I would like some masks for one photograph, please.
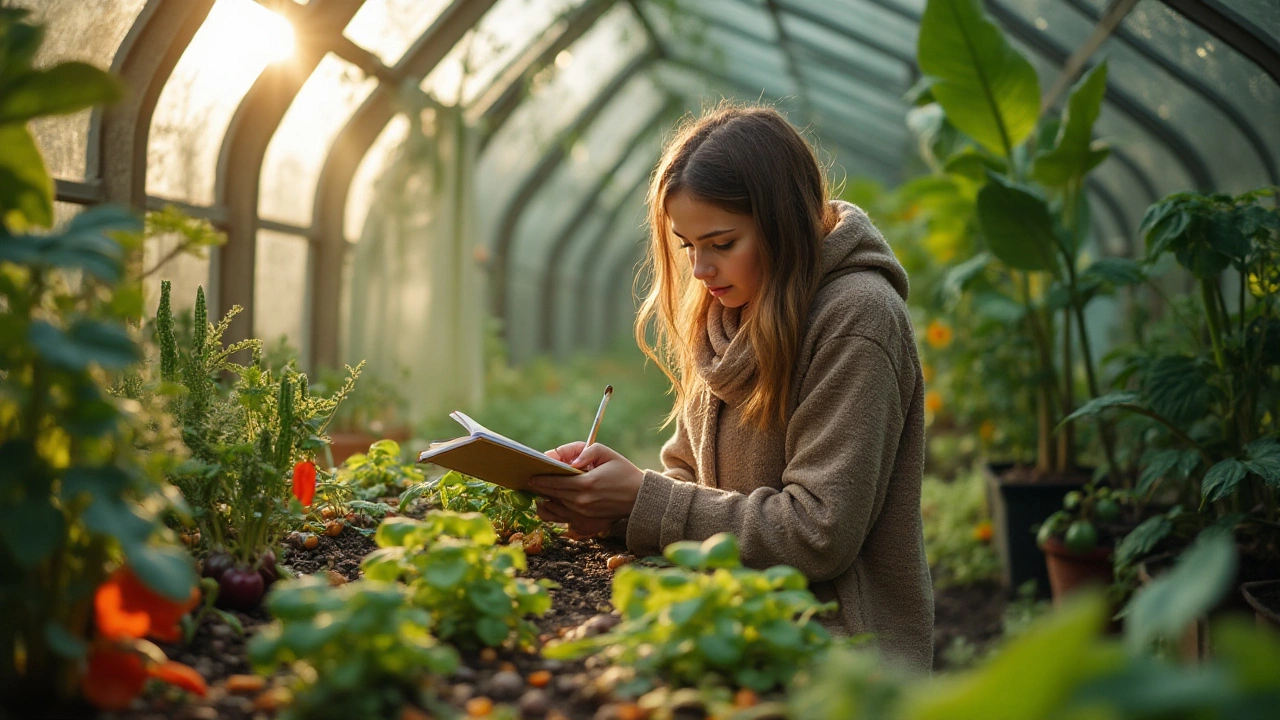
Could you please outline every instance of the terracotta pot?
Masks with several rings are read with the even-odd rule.
[[[330,431],[331,449],[335,466],[341,465],[343,461],[352,455],[359,453],[367,453],[371,445],[381,439],[390,439],[402,444],[410,438],[411,432],[407,426],[398,426],[376,434],[365,431]]]
[[[1059,606],[1063,599],[1085,586],[1095,586],[1104,588],[1114,583],[1113,562],[1113,548],[1100,546],[1083,553],[1077,553],[1068,549],[1062,541],[1057,538],[1051,538],[1043,547],[1054,604]]]
[[[1269,628],[1274,631],[1280,632],[1280,580],[1247,582],[1241,585],[1241,592],[1246,602],[1254,609],[1257,625],[1263,628]]]

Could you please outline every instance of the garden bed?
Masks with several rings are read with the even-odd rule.
[[[175,689],[155,693],[137,701],[130,713],[103,713],[103,719],[144,720],[161,717],[196,720],[256,720],[273,716],[287,678],[282,672],[251,682],[245,676],[253,675],[246,652],[247,639],[271,621],[264,607],[234,614],[246,629],[243,637],[214,614],[205,615],[190,645],[163,645],[169,656],[195,668],[209,681],[209,696],[189,699]],[[604,689],[611,684],[603,666],[589,661],[566,663],[527,653],[500,650],[496,653],[462,653],[462,668],[441,687],[441,697],[464,713],[467,701],[480,696],[533,712],[516,713],[516,717],[540,717],[591,720],[626,716],[623,706]],[[612,572],[607,567],[608,558],[627,552],[620,538],[573,540],[561,536],[541,554],[528,556],[528,577],[550,579],[561,586],[551,590],[552,610],[535,621],[542,642],[569,632],[594,632],[610,624]],[[942,589],[936,595],[935,670],[947,668],[944,650],[959,636],[981,652],[1000,639],[1002,614],[1007,603],[1002,591],[992,583]],[[316,549],[288,549],[281,562],[295,574],[327,574],[333,583],[359,579],[361,560],[376,548],[372,540],[350,529],[337,537],[320,536]],[[542,669],[551,672],[550,682],[540,689],[528,685],[530,675]]]

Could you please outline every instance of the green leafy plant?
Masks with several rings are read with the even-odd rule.
[[[431,504],[447,511],[481,513],[492,522],[499,536],[506,538],[517,532],[527,534],[538,532],[549,537],[559,529],[538,517],[534,503],[535,495],[526,491],[516,491],[450,470],[442,476],[413,486],[401,496],[400,509],[402,513],[415,499],[426,496]]]
[[[1085,717],[1239,719],[1267,717],[1280,702],[1280,636],[1231,617],[1214,626],[1215,655],[1198,665],[1178,666],[1150,654],[1150,640],[1161,634],[1172,635],[1215,603],[1229,587],[1234,549],[1228,537],[1220,536],[1189,552],[1174,572],[1197,576],[1200,582],[1171,581],[1143,588],[1133,600],[1123,642],[1103,636],[1108,606],[1100,594],[1081,595],[1036,623],[976,668],[956,675],[923,678],[905,677],[867,654],[838,648],[796,678],[789,691],[791,716],[821,720],[868,717],[904,720],[999,717],[1014,720]]]
[[[1119,389],[1080,408],[1072,418],[1118,410],[1145,419],[1153,441],[1134,489],[1143,497],[1165,496],[1177,504],[1166,513],[1147,520],[1122,543],[1120,561],[1131,562],[1154,550],[1163,540],[1183,547],[1205,527],[1233,527],[1246,556],[1274,568],[1280,560],[1280,438],[1280,224],[1275,187],[1237,195],[1183,193],[1170,196],[1150,207],[1143,221],[1149,266],[1156,267],[1170,256],[1195,279],[1200,291],[1195,315],[1189,316],[1185,307],[1171,306],[1186,332],[1177,342],[1156,344],[1124,357]]]
[[[1074,85],[1060,118],[1041,118],[1039,82],[1034,68],[984,13],[979,0],[930,0],[923,16],[916,54],[925,79],[910,123],[915,126],[935,175],[945,178],[967,202],[952,206],[952,214],[964,216],[981,241],[973,256],[954,266],[939,286],[952,303],[966,301],[979,318],[991,320],[977,340],[986,348],[1021,339],[1030,339],[1028,369],[1009,368],[1021,381],[1037,419],[1035,467],[1038,474],[1068,471],[1077,466],[1078,443],[1069,424],[1053,439],[1057,419],[1070,416],[1076,405],[1081,368],[1090,399],[1100,396],[1103,385],[1094,366],[1085,309],[1093,299],[1145,278],[1137,262],[1115,257],[1085,263],[1084,252],[1091,225],[1084,189],[1088,174],[1108,157],[1107,147],[1091,138],[1106,86],[1107,64],[1099,63]],[[1114,430],[1100,420],[1097,433],[1105,459],[1098,472],[1114,467]]]
[[[1089,482],[1080,490],[1070,491],[1064,495],[1062,509],[1051,514],[1037,530],[1037,542],[1042,549],[1052,538],[1062,542],[1066,549],[1073,553],[1082,554],[1087,553],[1098,547],[1112,547],[1117,539],[1111,530],[1131,504],[1132,495],[1128,491],[1112,489],[1096,482]]]
[[[610,631],[594,637],[549,643],[543,655],[558,659],[573,659],[597,651],[614,664],[634,667],[641,679],[656,674],[678,686],[696,685],[712,672],[740,686],[763,692],[788,681],[797,668],[831,644],[831,637],[813,616],[836,609],[836,603],[820,603],[808,589],[805,576],[791,566],[776,566],[760,571],[742,568],[736,536],[722,532],[702,542],[685,541],[669,544],[663,553],[676,567],[656,568],[627,565],[618,570],[613,582],[613,605],[622,613],[622,621]]]
[[[235,307],[217,324],[208,322],[204,290],[198,287],[194,311],[192,346],[185,353],[178,347],[171,310],[170,284],[164,280],[154,325],[159,354],[158,377],[151,378],[153,387],[178,386],[182,437],[192,456],[172,473],[172,480],[182,492],[210,555],[219,559],[204,564],[221,581],[220,603],[244,609],[256,605],[275,573],[275,549],[291,523],[301,519],[302,506],[291,494],[291,475],[324,448],[327,423],[358,377],[359,368],[351,368],[347,383],[329,398],[311,393],[307,377],[288,366],[274,373],[261,362],[261,342],[253,338],[224,348],[220,340],[240,307]],[[234,364],[230,358],[240,351],[252,352],[249,365]],[[225,385],[218,378],[231,377]]]
[[[265,674],[282,665],[294,667],[296,692],[292,704],[281,713],[282,720],[308,720],[398,717],[405,706],[425,707],[439,713],[444,707],[428,689],[431,679],[452,674],[460,662],[456,651],[430,635],[433,619],[431,612],[411,601],[412,590],[398,584],[364,580],[332,589],[320,578],[308,577],[279,584],[269,595],[266,606],[278,621],[264,629],[250,641],[249,654],[256,669]]]
[[[188,555],[175,547],[163,523],[175,500],[163,482],[164,471],[183,451],[159,401],[138,403],[111,393],[143,355],[128,325],[141,316],[141,292],[128,281],[127,257],[140,222],[132,213],[107,205],[85,210],[53,233],[53,184],[27,123],[38,118],[72,113],[121,97],[121,84],[103,71],[76,61],[38,69],[31,64],[43,41],[43,28],[26,22],[27,11],[0,7],[0,191],[0,426],[0,666],[0,705],[17,713],[66,707],[79,693],[87,662],[105,656],[90,647],[95,592],[123,557],[145,588],[174,605],[187,601],[196,578]]]
[[[410,487],[423,481],[424,474],[414,463],[402,461],[401,446],[393,440],[383,439],[371,445],[367,454],[355,454],[346,459],[338,471],[338,480],[352,487],[356,497],[362,500],[371,500],[382,497],[399,495]]]
[[[926,554],[930,567],[934,569],[934,584],[936,588],[970,584],[993,579],[1000,573],[999,560],[991,543],[992,529],[986,506],[986,489],[984,477],[980,472],[973,470],[962,473],[949,483],[932,476],[926,476],[922,485],[921,507]]]
[[[552,605],[547,589],[556,586],[552,581],[520,578],[515,575],[526,568],[525,554],[519,547],[495,545],[498,536],[489,520],[480,514],[430,511],[422,521],[400,517],[388,518],[378,527],[374,538],[380,548],[369,555],[361,565],[367,579],[389,581],[403,579],[408,585],[415,605],[431,610],[433,630],[438,637],[464,647],[499,646],[513,639],[519,645],[528,645],[536,634],[536,627],[524,617],[544,614]]]

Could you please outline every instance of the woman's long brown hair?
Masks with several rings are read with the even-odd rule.
[[[650,239],[643,277],[650,282],[636,320],[635,335],[642,352],[655,361],[671,381],[677,398],[667,423],[676,418],[695,391],[697,380],[693,349],[700,334],[705,334],[707,311],[714,300],[699,283],[693,282],[687,264],[678,260],[666,208],[667,198],[682,192],[732,213],[752,216],[762,243],[761,258],[762,281],[758,296],[749,301],[754,307],[739,332],[746,332],[757,359],[756,381],[743,409],[746,420],[761,428],[785,424],[790,383],[809,307],[817,287],[821,241],[836,223],[835,212],[828,207],[826,179],[812,148],[787,120],[771,107],[723,105],[697,119],[686,119],[665,149],[652,177],[647,198]]]

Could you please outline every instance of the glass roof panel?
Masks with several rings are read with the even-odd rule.
[[[582,4],[583,0],[546,0],[539,2],[524,0],[499,0],[425,78],[421,88],[446,104],[457,104],[460,89],[462,104],[469,104],[486,89],[498,74],[559,18],[575,7]],[[573,58],[570,51],[563,61],[568,63]]]
[[[300,90],[282,119],[265,152],[260,180],[259,203],[260,216],[301,226],[310,226],[317,179],[333,139],[358,107],[378,85],[375,79],[365,77],[359,69],[329,53],[322,60]]]
[[[410,130],[410,123],[403,114],[397,114],[382,130],[362,159],[354,174],[347,198],[346,211],[344,215],[344,237],[351,242],[358,242],[362,237],[365,221],[372,206],[376,192],[376,183],[384,174],[393,161]]]
[[[784,10],[790,7],[802,8],[816,14],[829,15],[835,24],[843,27],[856,28],[873,35],[877,40],[901,49],[905,54],[914,56],[918,29],[918,24],[870,0],[783,0],[780,4]]]
[[[309,335],[310,311],[312,304],[310,281],[310,246],[307,238],[268,230],[258,230],[255,252],[254,306],[260,310],[254,313],[253,337],[261,338],[267,346],[275,346],[283,336],[291,348],[299,351],[299,358],[310,357]]]
[[[1101,50],[1110,60],[1111,71],[1108,76],[1108,84],[1130,95],[1196,146],[1203,157],[1214,159],[1209,169],[1217,184],[1228,190],[1243,190],[1266,180],[1263,169],[1238,132],[1221,132],[1230,126],[1229,121],[1218,109],[1207,103],[1166,71],[1142,57],[1131,48],[1111,38]],[[1080,47],[1093,30],[1093,24],[1060,0],[1025,0],[1009,8],[1066,48]]]
[[[67,61],[82,61],[103,68],[110,66],[121,43],[145,4],[145,0],[119,0],[109,3],[87,3],[82,0],[19,0],[8,4],[32,10],[31,20],[46,25],[45,38],[33,62],[39,68]],[[30,127],[42,152],[50,172],[54,177],[78,181],[97,176],[97,167],[88,167],[89,157],[87,151],[91,111],[85,110],[71,115],[45,118],[30,122]]]
[[[764,8],[754,9],[739,0],[704,0],[695,4],[685,5],[688,11],[707,18],[717,24],[721,24],[736,28],[746,33],[766,40],[770,46],[776,45],[778,41],[777,29],[771,14]]]
[[[1159,54],[1175,63],[1209,87],[1218,91],[1240,115],[1244,116],[1263,140],[1273,158],[1280,158],[1280,122],[1275,121],[1280,112],[1280,88],[1272,78],[1242,55],[1162,3],[1139,3],[1126,19],[1122,28],[1151,46]]]
[[[451,4],[452,0],[366,0],[350,21],[343,34],[355,43],[371,51],[389,66],[395,65],[412,45],[446,8]]]
[[[555,173],[539,190],[520,219],[513,248],[512,262],[519,268],[540,270],[547,260],[548,247],[569,219],[579,198],[586,194],[619,159],[621,153],[663,103],[663,95],[649,78],[637,78],[621,91],[590,127],[585,136],[575,143]]]
[[[1280,4],[1272,0],[1220,0],[1220,2],[1255,25],[1275,39],[1280,39]]]
[[[287,21],[252,0],[217,0],[200,29],[196,32],[162,91],[151,124],[147,160],[147,193],[197,205],[211,205],[214,201],[217,159],[223,139],[238,104],[263,70],[271,63],[286,57],[292,46],[292,31]]]
[[[494,209],[505,207],[523,180],[545,152],[547,147],[624,67],[645,48],[645,36],[624,2],[605,14],[595,26],[569,48],[571,60],[562,66],[551,65],[533,78],[529,96],[512,114],[511,118],[491,140],[477,163],[477,182],[487,190],[487,203]],[[490,244],[501,212],[481,213],[480,220],[482,242]]]
[[[899,95],[889,93],[881,88],[866,84],[845,74],[831,72],[824,66],[801,63],[800,68],[807,81],[815,85],[838,100],[847,104],[865,108],[868,112],[902,123],[909,108]]]
[[[783,21],[790,37],[817,48],[822,48],[839,58],[846,58],[850,63],[863,66],[881,76],[889,78],[897,78],[902,87],[908,87],[909,81],[906,65],[900,61],[859,44],[829,27],[824,27],[790,15],[784,15]]]
[[[193,308],[198,287],[203,286],[207,293],[212,290],[213,282],[210,257],[198,258],[182,252],[166,262],[162,270],[143,279],[144,307],[150,312],[158,304],[161,280],[172,282],[171,305],[174,312],[188,312]],[[147,238],[143,250],[143,267],[149,269],[173,251],[182,240],[178,234],[167,234]]]

